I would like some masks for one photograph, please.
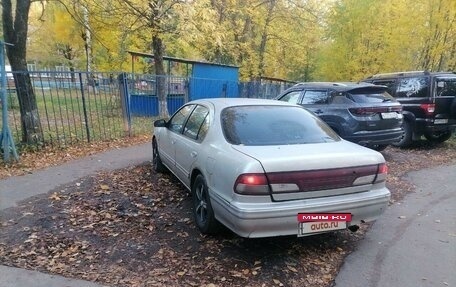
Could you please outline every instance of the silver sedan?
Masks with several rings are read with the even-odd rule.
[[[154,169],[158,172],[171,171],[192,193],[194,220],[201,233],[215,233],[222,223],[241,237],[265,237],[287,235],[304,236],[348,228],[354,231],[361,222],[373,221],[380,216],[388,204],[390,193],[385,184],[387,169],[383,156],[377,152],[346,141],[337,136],[325,123],[304,108],[279,101],[246,99],[207,99],[188,102],[167,121],[161,120],[154,122],[154,132],[152,140]]]

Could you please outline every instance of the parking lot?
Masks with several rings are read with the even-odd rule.
[[[302,238],[286,237],[262,239],[242,239],[226,230],[215,236],[202,236],[193,225],[190,195],[170,174],[159,175],[151,171],[149,161],[141,164],[112,172],[107,171],[72,181],[48,192],[1,211],[2,233],[0,237],[1,265],[13,266],[92,281],[112,286],[208,285],[263,286],[331,286],[344,259],[360,242],[369,226],[364,226],[356,233],[346,231]],[[455,148],[451,142],[438,147],[422,143],[410,149],[387,148],[383,153],[389,164],[388,186],[392,192],[392,205],[400,202],[407,193],[414,190],[413,184],[402,178],[407,172],[454,162]]]

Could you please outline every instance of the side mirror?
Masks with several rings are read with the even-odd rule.
[[[167,122],[163,119],[159,119],[161,120],[156,120],[154,123],[154,127],[165,127],[167,126]]]
[[[439,82],[437,82],[437,87],[442,88],[446,87],[445,86],[445,82],[441,81]]]

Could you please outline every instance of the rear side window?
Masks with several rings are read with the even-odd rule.
[[[326,124],[303,108],[290,106],[240,106],[223,109],[221,116],[222,129],[226,139],[229,143],[239,145],[284,145],[295,144],[318,143],[339,141],[341,139]]]
[[[399,79],[397,88],[396,97],[429,97],[429,77],[413,77],[411,78],[405,78]]]
[[[287,102],[292,104],[296,104],[298,103],[301,92],[302,91],[293,91],[283,96],[280,100],[281,101]]]
[[[328,100],[329,98],[328,94],[326,90],[306,90],[304,94],[302,101],[302,104],[328,104]]]

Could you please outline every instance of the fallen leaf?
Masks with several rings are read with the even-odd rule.
[[[49,199],[57,201],[60,201],[61,199],[61,198],[57,192],[54,192],[50,197],[49,195]]]
[[[279,280],[275,279],[273,279],[274,284],[281,286],[283,286],[283,285]]]
[[[297,269],[291,266],[288,266],[287,264],[287,268],[291,271],[296,273],[299,271]]]

